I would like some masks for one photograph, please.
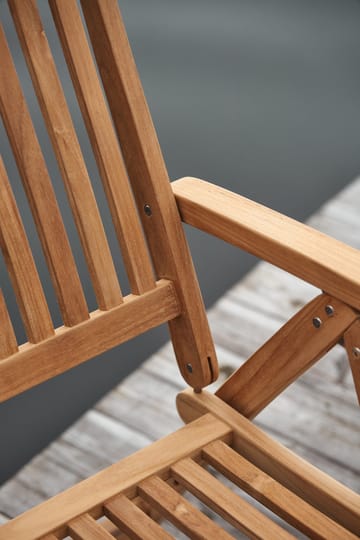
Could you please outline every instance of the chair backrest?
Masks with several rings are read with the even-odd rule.
[[[50,0],[49,4],[99,171],[129,280],[131,294],[123,297],[95,196],[47,38],[34,0],[9,0],[9,7],[61,174],[89,271],[98,306],[95,312],[89,313],[82,286],[46,164],[3,30],[0,28],[0,105],[3,122],[34,220],[52,281],[63,322],[61,328],[54,328],[40,279],[3,161],[0,161],[0,244],[29,342],[18,346],[3,295],[0,290],[0,400],[4,400],[70,368],[167,320],[179,366],[186,381],[196,389],[208,385],[217,375],[217,362],[198,285],[173,194],[116,0],[81,0],[82,16],[76,0]]]

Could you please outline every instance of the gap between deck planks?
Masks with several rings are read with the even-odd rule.
[[[105,397],[59,438],[21,470],[16,476],[0,488],[0,523],[34,505],[126,455],[179,427],[181,423],[175,408],[175,396],[184,386],[170,347],[166,345]],[[344,348],[337,347],[294,384],[257,418],[256,422],[281,442],[356,491],[360,493],[360,413]],[[218,351],[222,380],[284,323],[291,315],[318,293],[315,288],[265,263],[261,263],[220,299],[208,314]],[[357,211],[356,201],[360,200],[360,178],[320,209],[310,221],[313,226],[360,249],[360,217]]]

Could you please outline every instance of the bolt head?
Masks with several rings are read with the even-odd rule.
[[[150,205],[149,204],[145,204],[144,207],[144,211],[147,216],[151,216],[152,214],[152,210]]]
[[[186,364],[186,368],[189,373],[192,373],[193,372],[193,368],[191,363],[187,363],[189,364]]]
[[[332,305],[326,305],[325,310],[326,314],[329,316],[335,315],[334,314],[335,311],[334,308]]]
[[[322,320],[318,317],[314,317],[312,321],[314,327],[319,329],[322,324]]]
[[[352,351],[353,355],[357,358],[360,358],[360,347],[353,347]]]

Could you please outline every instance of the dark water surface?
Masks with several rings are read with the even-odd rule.
[[[353,0],[186,0],[124,0],[120,2],[171,179],[189,175],[210,180],[302,220],[360,173],[360,2]],[[59,433],[161,344],[167,336],[165,331],[157,330],[39,387],[1,405],[0,481],[6,479],[23,463]],[[209,306],[254,264],[254,259],[190,229],[189,237],[206,302]],[[95,307],[88,277],[52,153],[21,56],[17,47],[20,64],[19,71],[50,170],[54,171],[54,180],[91,308]],[[65,82],[65,91],[77,122],[77,129],[92,178],[96,184],[96,170],[69,82]],[[48,37],[55,51],[60,71],[67,75],[45,2],[39,2],[47,27]],[[1,150],[19,200],[24,198],[9,149],[2,136]],[[56,323],[58,316],[54,298],[46,271],[40,269],[53,314]],[[9,39],[13,42],[11,23],[3,0],[0,5]],[[42,258],[35,234],[31,241],[41,268]],[[1,285],[11,295],[6,272],[1,269]],[[29,212],[24,210],[24,221],[32,227]],[[105,226],[111,237],[111,223],[106,219]],[[116,253],[116,241],[110,238],[111,248]],[[15,308],[10,306],[13,316],[18,320]],[[116,263],[121,274],[121,260]],[[22,333],[19,321],[18,336]]]

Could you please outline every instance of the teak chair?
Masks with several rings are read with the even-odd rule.
[[[68,196],[97,299],[98,310],[89,313],[60,212],[4,33],[0,32],[1,60],[0,97],[2,118],[32,212],[53,283],[64,325],[54,328],[24,228],[3,163],[0,167],[0,230],[1,246],[28,338],[27,344],[18,346],[2,293],[0,299],[0,394],[3,401],[153,327],[167,321],[180,371],[190,388],[178,395],[177,408],[187,425],[172,434],[21,515],[0,528],[0,540],[43,539],[111,539],[116,525],[121,537],[155,539],[171,538],[160,523],[163,516],[191,538],[230,538],[230,534],[196,508],[182,494],[189,491],[250,538],[285,539],[294,536],[244,500],[207,470],[208,464],[310,538],[339,539],[357,538],[360,534],[360,496],[295,455],[256,427],[250,420],[334,345],[343,340],[348,353],[357,392],[360,397],[360,321],[360,253],[302,224],[223,189],[197,179],[185,178],[170,184],[122,22],[116,0],[80,0],[90,45],[76,0],[50,0],[50,6],[98,166],[129,279],[132,293],[123,298],[94,195],[51,53],[34,0],[9,0],[9,5]],[[181,220],[246,250],[325,290],[291,319],[212,395],[202,389],[218,377],[216,356]],[[106,98],[90,50],[92,46]]]

